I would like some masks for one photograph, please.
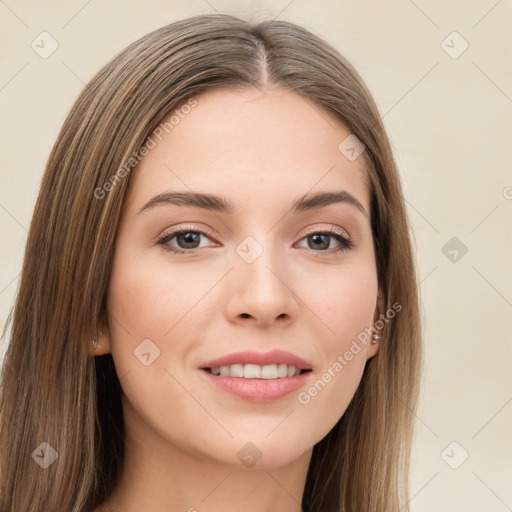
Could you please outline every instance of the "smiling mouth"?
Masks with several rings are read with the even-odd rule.
[[[309,369],[299,369],[292,365],[280,364],[261,365],[251,364],[234,364],[227,366],[210,367],[202,368],[207,372],[216,376],[223,377],[234,377],[248,379],[273,379],[294,377],[303,373],[312,371]]]

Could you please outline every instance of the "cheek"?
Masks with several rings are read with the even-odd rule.
[[[214,283],[214,276],[207,276],[193,284],[191,272],[175,271],[147,264],[140,258],[137,262],[124,260],[120,257],[115,262],[111,276],[108,299],[108,308],[110,316],[111,348],[112,355],[123,392],[124,411],[141,432],[147,432],[138,422],[140,418],[154,430],[193,450],[203,434],[205,418],[204,410],[193,400],[187,390],[191,387],[187,381],[188,375],[182,366],[200,334],[201,324],[198,319],[205,314],[200,299]],[[194,432],[194,444],[189,439],[189,432]],[[177,411],[187,411],[178,415]]]
[[[194,272],[191,265],[187,269],[176,265],[166,264],[165,260],[155,263],[141,256],[130,258],[125,255],[130,251],[126,251],[115,260],[111,277],[108,296],[109,323],[111,334],[111,350],[118,375],[125,375],[129,372],[139,373],[142,365],[144,371],[140,378],[151,383],[161,382],[163,395],[167,395],[170,377],[168,372],[175,374],[182,372],[189,363],[191,353],[197,349],[197,344],[204,338],[205,324],[211,316],[212,307],[209,301],[208,291],[212,289],[218,280],[218,272]],[[157,386],[152,388],[151,394],[157,393]]]
[[[126,338],[128,333],[133,342],[147,338],[164,339],[174,336],[173,331],[198,302],[208,285],[210,279],[206,276],[205,283],[194,280],[194,275],[178,269],[174,270],[160,266],[152,265],[150,261],[145,263],[141,257],[137,262],[130,263],[119,259],[114,265],[109,288],[109,311],[114,318],[114,325],[122,338]]]
[[[342,355],[333,358],[328,365],[318,372],[306,387],[298,393],[297,401],[298,414],[294,417],[308,427],[303,430],[309,437],[308,442],[313,446],[327,435],[345,413],[359,386],[364,368],[365,359],[361,352],[350,361],[346,361]]]
[[[370,265],[353,266],[340,268],[338,272],[332,272],[323,276],[316,274],[314,279],[304,280],[304,282],[308,281],[309,286],[305,287],[302,295],[304,302],[310,310],[318,319],[318,332],[323,347],[319,347],[324,354],[343,353],[364,329],[372,326],[377,300],[377,276]]]
[[[316,284],[323,287],[323,292],[319,293],[319,288],[305,300],[321,322],[318,321],[317,353],[321,355],[321,361],[313,379],[298,395],[297,400],[302,411],[314,424],[313,431],[319,440],[330,431],[347,409],[360,383],[367,359],[367,350],[370,343],[370,336],[367,332],[373,324],[376,304],[377,286],[377,279],[375,274],[369,271],[370,267],[360,269],[352,268],[340,272],[336,281],[325,279],[315,279]]]

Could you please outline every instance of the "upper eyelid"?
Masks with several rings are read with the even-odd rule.
[[[340,231],[347,237],[345,238],[351,239],[349,232],[345,229],[338,226],[331,225],[329,228],[323,228],[311,227],[313,228],[307,230],[304,236],[306,236],[313,233],[329,233],[340,234],[336,231]]]

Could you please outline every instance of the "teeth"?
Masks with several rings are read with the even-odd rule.
[[[244,377],[244,365],[240,364],[232,364],[234,365],[223,367],[228,369],[228,375],[234,377]]]
[[[247,363],[244,367],[243,374],[244,378],[258,378],[258,379],[262,377],[262,367],[258,365],[248,364]],[[231,373],[230,371],[230,375],[231,377]]]
[[[214,367],[210,369],[210,372],[215,375],[237,377],[251,379],[275,379],[279,378],[292,377],[301,373],[301,370],[296,368],[292,365],[288,366],[285,364],[274,364],[261,366],[253,364],[232,364],[234,365],[226,366]]]
[[[283,378],[288,376],[288,368],[286,364],[279,364],[277,368],[278,377],[281,378]]]

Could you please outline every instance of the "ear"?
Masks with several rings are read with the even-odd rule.
[[[384,300],[382,292],[379,287],[378,293],[376,299],[376,303],[372,327],[373,327],[372,332],[376,334],[377,336],[382,337],[382,329],[378,329],[376,326],[376,322],[380,319],[383,313],[384,305]],[[370,341],[367,347],[367,359],[373,357],[378,351],[380,344],[381,339],[376,339],[377,343],[373,343],[372,337],[370,337]]]
[[[98,320],[98,324],[96,336],[97,336],[98,346],[93,348],[92,341],[91,342],[92,351],[93,355],[103,355],[111,352],[111,336],[108,319],[108,314],[105,310],[100,316]]]

